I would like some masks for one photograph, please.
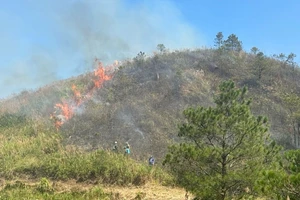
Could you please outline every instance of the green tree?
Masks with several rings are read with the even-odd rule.
[[[286,58],[285,54],[281,53],[276,57],[281,61],[285,61],[287,57]]]
[[[252,47],[250,51],[251,51],[251,54],[252,52],[255,56],[259,51],[260,50],[256,47]]]
[[[296,56],[296,54],[292,53],[291,53],[287,56],[286,60],[286,64],[287,63],[293,66],[293,68],[295,64],[294,59]]]
[[[282,97],[285,107],[288,109],[289,113],[288,117],[290,122],[290,126],[292,127],[293,141],[295,147],[298,148],[300,147],[300,98],[297,94],[293,93],[289,93],[291,94],[283,94]]]
[[[238,40],[238,37],[234,34],[232,34],[228,36],[227,40],[224,41],[224,46],[226,50],[240,52],[242,49],[242,42]]]
[[[267,118],[260,116],[254,117],[250,110],[250,100],[245,98],[247,88],[236,89],[233,81],[225,81],[219,87],[219,93],[214,100],[216,107],[203,108],[205,107],[189,108],[183,111],[186,121],[180,126],[178,136],[184,138],[184,142],[169,147],[169,152],[165,159],[164,164],[168,165],[177,178],[179,184],[194,194],[202,199],[222,200],[240,197],[247,195],[244,189],[248,188],[248,195],[253,192],[254,184],[259,174],[264,167],[268,163],[266,157],[269,151],[266,145],[266,141],[268,137],[268,129]]]
[[[296,61],[295,63],[294,59],[296,56],[296,54],[292,53],[290,53],[287,57],[286,61],[284,62],[288,64],[292,67],[292,70],[295,71]],[[295,77],[293,74],[293,78],[295,81]]]
[[[159,44],[158,43],[157,48],[160,52],[161,53],[167,52],[166,51],[166,46],[165,48],[164,44]]]
[[[274,54],[274,57],[281,61],[283,63],[283,67],[284,67],[288,64],[292,66],[293,68],[293,70],[296,64],[296,62],[294,62],[294,57],[295,59],[296,55],[297,54],[291,53],[287,56],[285,54],[281,53],[278,55]]]
[[[140,51],[134,59],[136,63],[137,62],[138,65],[140,65],[144,63],[146,56],[145,52]]]
[[[288,162],[285,162],[286,165],[284,166],[286,171],[288,175],[288,180],[284,185],[287,192],[290,197],[291,200],[296,200],[300,199],[300,165],[299,167],[300,159],[300,151],[299,149],[297,150],[290,150],[285,152],[284,157],[284,159]]]
[[[264,54],[262,52],[258,52],[255,57],[254,67],[259,81],[260,79],[261,81],[263,71],[266,69],[266,60]]]
[[[262,187],[261,188],[262,192],[269,197],[274,197],[271,199],[277,199],[279,200],[286,199],[288,195],[290,200],[296,200],[300,199],[300,165],[299,167],[300,159],[300,150],[289,150],[285,152],[284,151],[281,162],[281,166],[276,169],[267,170],[262,174],[262,178],[259,182]]]
[[[222,47],[223,43],[223,36],[222,32],[218,32],[214,41],[215,45],[213,45],[219,49]]]

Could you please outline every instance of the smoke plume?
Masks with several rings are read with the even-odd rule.
[[[16,55],[14,59],[6,63],[1,63],[4,67],[5,73],[1,73],[0,77],[1,79],[0,98],[5,97],[12,93],[20,91],[24,89],[34,89],[57,80],[75,76],[84,72],[91,70],[92,64],[96,57],[105,64],[109,64],[116,60],[122,60],[132,58],[142,51],[149,55],[156,49],[157,44],[163,43],[168,49],[192,48],[203,44],[201,37],[192,26],[187,23],[178,8],[171,1],[163,0],[151,1],[91,0],[74,1],[46,0],[43,1],[33,0],[28,1],[26,5],[33,16],[35,17],[33,21],[25,21],[29,27],[32,23],[32,34],[27,34],[28,40],[33,41],[30,45],[26,56],[21,57]],[[22,20],[15,23],[24,23]]]

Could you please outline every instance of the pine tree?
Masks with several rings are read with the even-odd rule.
[[[299,149],[300,145],[300,96],[294,93],[289,93],[291,94],[284,94],[281,96],[285,106],[288,110],[289,112],[288,119],[292,128],[293,136],[294,147]]]
[[[232,34],[228,36],[227,40],[224,41],[224,45],[226,50],[240,52],[242,49],[242,42],[238,40],[238,37],[234,34]]]
[[[261,80],[263,71],[265,71],[266,67],[267,67],[266,63],[265,56],[262,52],[258,52],[255,57],[254,66],[257,76],[258,80]]]
[[[257,54],[259,51],[260,50],[256,47],[252,47],[250,51],[252,52],[250,53],[253,53],[254,55],[258,55]]]
[[[223,36],[222,32],[218,32],[214,41],[215,43],[215,48],[216,46],[219,50],[222,46],[223,44]]]
[[[194,194],[202,199],[222,200],[240,197],[253,192],[256,179],[268,160],[265,155],[267,154],[266,141],[268,137],[268,128],[267,119],[261,116],[255,117],[250,110],[250,100],[245,98],[247,88],[239,89],[235,88],[234,82],[230,81],[225,81],[219,87],[220,93],[216,96],[215,101],[216,107],[206,107],[189,108],[183,111],[186,120],[179,128],[179,132],[178,136],[184,138],[184,142],[178,145],[173,145],[169,147],[169,152],[165,159],[164,164],[168,165],[177,178],[179,184]]]

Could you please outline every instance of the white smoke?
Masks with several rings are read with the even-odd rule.
[[[6,71],[0,75],[1,80],[0,97],[4,97],[15,91],[19,92],[23,89],[29,89],[42,86],[56,80],[78,75],[86,71],[90,71],[95,58],[97,58],[107,65],[115,60],[120,60],[132,58],[142,51],[149,55],[156,49],[157,44],[163,43],[168,49],[192,48],[196,46],[200,46],[204,44],[201,40],[201,36],[186,22],[179,9],[170,1],[165,0],[143,1],[134,2],[125,0],[84,0],[80,1],[76,0],[71,1],[49,0],[37,1],[39,0],[32,0],[27,2],[29,7],[40,21],[42,27],[50,32],[45,33],[45,37],[43,39],[43,32],[39,35],[46,44],[32,44],[32,51],[30,55],[20,60],[17,55],[14,61],[7,64]],[[28,25],[33,22],[27,21]]]

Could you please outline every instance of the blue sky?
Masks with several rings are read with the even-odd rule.
[[[96,56],[107,65],[115,60],[131,59],[140,51],[144,51],[150,56],[155,49],[157,44],[162,43],[168,48],[172,49],[212,47],[215,36],[220,30],[226,39],[229,34],[236,34],[243,43],[244,51],[249,51],[251,47],[256,46],[267,55],[283,53],[288,54],[292,52],[297,55],[296,60],[299,64],[300,56],[300,42],[298,38],[300,34],[300,1],[296,0],[283,1],[275,0],[163,0],[2,0],[0,8],[0,98],[6,98],[23,90],[33,90],[56,81],[78,75],[93,70],[93,61]]]

